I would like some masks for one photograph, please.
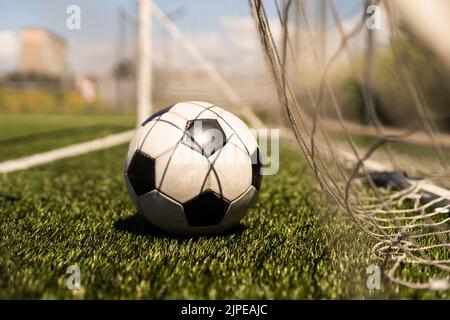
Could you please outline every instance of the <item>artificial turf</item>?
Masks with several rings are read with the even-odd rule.
[[[133,128],[134,120],[132,116],[110,115],[95,116],[91,115],[56,115],[18,114],[12,113],[10,114],[0,114],[0,161],[14,159],[35,153],[42,152],[66,146],[74,143],[86,141],[106,136],[113,133],[116,133]]]
[[[372,240],[357,227],[350,218],[330,205],[321,193],[301,154],[291,146],[282,147],[280,171],[276,176],[265,177],[257,204],[248,214],[241,225],[225,235],[193,238],[177,238],[160,232],[135,216],[135,211],[127,195],[123,180],[123,163],[126,145],[60,161],[25,171],[0,175],[0,298],[76,298],[113,299],[136,298],[223,298],[316,299],[339,298],[448,298],[448,292],[435,292],[410,290],[385,281],[381,290],[369,290],[366,286],[366,268],[374,262],[370,254]],[[78,265],[81,271],[81,290],[69,290],[66,285],[66,270],[69,265]]]

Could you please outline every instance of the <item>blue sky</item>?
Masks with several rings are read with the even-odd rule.
[[[107,44],[110,50],[115,47],[118,30],[118,8],[123,8],[135,16],[136,0],[130,0],[4,0],[0,0],[0,34],[6,32],[18,34],[23,27],[32,26],[44,27],[65,37],[73,51],[81,52],[78,57],[72,59],[80,60],[73,62],[75,70],[83,67],[81,60],[90,60],[90,50],[100,55],[101,49],[105,53]],[[226,0],[222,1],[202,0],[155,0],[156,4],[167,13],[173,16],[174,21],[183,32],[190,36],[215,33],[219,34],[224,32],[223,18],[229,17],[240,18],[250,17],[249,5],[247,0]],[[74,3],[81,8],[81,30],[67,30],[66,25],[66,8]],[[352,15],[356,13],[361,0],[336,0],[335,2],[342,15]],[[272,0],[265,1],[270,16],[275,19],[276,15]],[[106,58],[98,62],[99,69],[105,69],[107,65]],[[95,68],[95,58],[92,63],[84,63],[86,68]],[[161,27],[155,22],[155,32],[161,32]],[[6,63],[1,60],[2,56],[0,52],[0,63]],[[99,47],[103,43],[103,50]],[[113,51],[109,55],[116,55]]]
[[[110,27],[117,24],[117,11],[121,7],[134,15],[136,8],[136,2],[131,0],[21,0],[0,0],[0,30],[19,30],[23,27],[31,25],[45,27],[64,35],[73,38],[81,37],[84,39],[113,38],[115,33]],[[169,14],[179,12],[175,17],[180,27],[189,32],[194,32],[218,27],[216,21],[218,16],[229,15],[237,16],[248,15],[249,11],[247,0],[227,0],[225,4],[217,5],[218,1],[192,0],[160,0],[155,2],[159,7]],[[83,28],[89,29],[89,32],[82,32],[70,31],[65,28],[66,15],[65,10],[71,4],[79,5],[81,9]]]
[[[20,30],[23,26],[33,25],[46,27],[67,36],[74,37],[80,36],[86,39],[91,39],[107,37],[113,37],[114,33],[110,26],[115,25],[117,20],[117,11],[120,6],[133,14],[136,9],[136,1],[132,0],[18,0],[0,0],[0,30]],[[217,18],[221,16],[248,16],[250,12],[247,0],[228,0],[224,1],[198,0],[155,0],[154,2],[162,9],[169,14],[178,12],[175,18],[178,25],[186,32],[190,33],[218,28]],[[65,27],[66,9],[71,4],[78,4],[82,11],[84,27],[89,29],[88,33],[69,32]],[[356,12],[355,8],[362,0],[336,0],[336,5],[341,13],[349,13]],[[273,1],[265,1],[269,15],[275,16]]]

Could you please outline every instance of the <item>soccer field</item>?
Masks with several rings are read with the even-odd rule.
[[[0,161],[8,160],[69,145],[75,142],[82,142],[102,137],[110,134],[117,133],[132,128],[135,121],[133,116],[114,116],[108,115],[102,116],[80,115],[50,115],[28,114],[0,114],[0,138],[1,146]]]
[[[280,171],[277,175],[264,177],[258,201],[239,227],[225,235],[193,238],[179,238],[166,235],[137,218],[123,181],[123,164],[127,146],[122,146],[56,162],[24,171],[0,175],[0,298],[91,298],[97,299],[158,298],[267,299],[394,298],[448,298],[448,293],[412,290],[384,281],[381,290],[370,291],[366,286],[366,268],[375,262],[370,253],[373,242],[346,215],[328,204],[300,152],[287,143],[282,149]],[[84,123],[68,116],[41,117],[29,122],[25,132],[16,131],[25,120],[20,117],[9,117],[0,128],[0,140],[2,160],[34,153],[87,139],[85,127],[92,128],[90,139],[108,132],[117,132],[133,125],[129,118],[114,117],[114,121],[89,116],[89,122]],[[69,290],[66,285],[67,267],[76,264],[81,270],[81,290]],[[427,273],[411,267],[402,271],[417,280],[426,279]],[[39,144],[39,130],[46,136],[44,145]],[[61,141],[61,132],[66,132],[66,140]],[[101,130],[92,123],[102,123]]]

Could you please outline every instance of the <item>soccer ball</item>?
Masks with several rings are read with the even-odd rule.
[[[138,127],[130,143],[125,165],[125,180],[128,192],[139,214],[143,215],[154,226],[169,232],[181,234],[217,233],[233,227],[244,217],[248,209],[254,202],[261,185],[261,167],[260,154],[255,137],[243,121],[231,113],[215,105],[204,102],[181,102],[157,112]]]

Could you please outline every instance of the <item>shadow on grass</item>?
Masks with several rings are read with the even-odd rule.
[[[157,238],[166,238],[184,240],[195,240],[203,237],[208,238],[222,237],[232,235],[234,234],[239,235],[243,233],[246,229],[245,225],[240,223],[228,230],[221,233],[207,234],[190,235],[174,234],[166,232],[158,228],[151,224],[144,218],[140,215],[136,213],[135,215],[125,218],[120,219],[114,223],[114,228],[119,231],[129,233],[136,235],[145,236],[149,236]]]
[[[16,202],[20,200],[21,198],[20,196],[12,195],[1,193],[0,194],[0,201],[11,202]]]

